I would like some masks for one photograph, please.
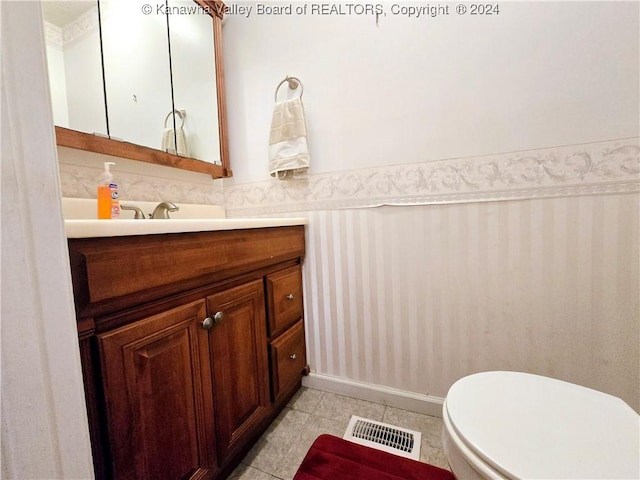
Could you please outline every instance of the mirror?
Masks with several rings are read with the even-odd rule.
[[[221,50],[221,17],[224,6],[217,0],[166,0],[157,4],[147,13],[143,6],[148,2],[140,0],[96,0],[90,1],[48,1],[43,3],[57,140],[58,145],[210,174],[215,178],[231,176],[228,157]],[[57,45],[49,38],[57,36],[63,39]],[[199,14],[185,14],[181,12],[193,12],[195,6]]]
[[[167,24],[166,16],[153,12],[147,15],[142,13],[141,8],[148,1],[134,0],[101,0],[99,6],[102,37],[102,53],[104,69],[104,81],[110,138],[121,139],[138,145],[162,150],[163,121],[166,114],[172,110],[171,78]]]
[[[100,54],[100,37],[98,19],[97,1],[75,1],[43,2],[44,24],[54,120],[56,125],[88,133],[94,133],[108,137],[104,96],[102,85],[102,70]]]
[[[215,157],[220,148],[219,141],[208,132],[218,132],[217,98],[212,95],[202,95],[201,92],[216,92],[216,64],[211,60],[215,58],[213,22],[205,15],[169,15],[169,28],[171,52],[171,64],[175,111],[184,112],[184,120],[178,115],[168,120],[175,120],[177,132],[183,122],[185,143],[191,157],[203,160]],[[168,0],[168,7],[174,11],[180,8],[187,8],[191,2],[187,0]]]

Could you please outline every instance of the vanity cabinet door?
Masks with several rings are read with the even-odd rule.
[[[266,322],[263,281],[260,279],[225,290],[207,297],[207,312],[215,320],[209,334],[212,368],[218,452],[221,464],[235,451],[242,448],[256,431],[256,427],[268,416],[270,411],[269,392],[269,380],[266,341]]]
[[[205,301],[199,300],[132,323],[112,331],[97,335],[103,374],[103,384],[114,479],[153,479],[210,478],[215,474],[217,463],[215,445],[210,363],[208,348],[208,331],[201,327],[205,316]]]

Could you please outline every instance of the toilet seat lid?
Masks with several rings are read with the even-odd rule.
[[[444,413],[462,441],[475,454],[496,470],[510,478],[532,479],[585,478],[640,478],[640,418],[632,408],[619,398],[584,387],[546,377],[516,372],[484,372],[459,379],[447,393]]]

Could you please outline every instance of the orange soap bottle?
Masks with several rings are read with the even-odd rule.
[[[104,162],[104,170],[101,175],[97,187],[97,219],[112,219],[113,207],[113,190],[115,189],[117,200],[117,185],[114,183],[113,176],[110,171],[110,165],[115,165],[115,162]]]

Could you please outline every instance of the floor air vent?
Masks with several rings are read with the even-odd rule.
[[[364,418],[352,416],[343,438],[350,441],[401,456],[418,460],[420,456],[421,432],[406,429]]]

